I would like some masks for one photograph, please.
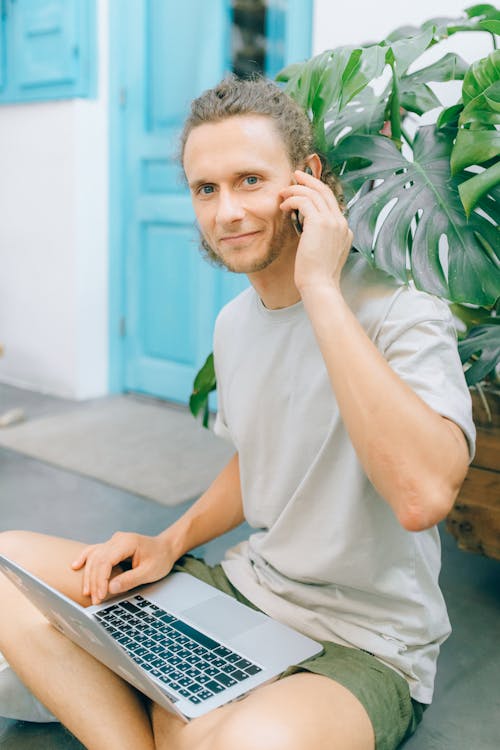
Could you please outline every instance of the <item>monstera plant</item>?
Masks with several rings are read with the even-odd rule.
[[[284,69],[276,78],[309,115],[313,124],[316,148],[325,155],[340,176],[349,202],[349,222],[354,233],[356,249],[376,266],[404,283],[412,281],[416,287],[449,300],[457,322],[460,352],[469,386],[486,380],[498,388],[496,368],[500,357],[500,262],[499,222],[500,210],[500,51],[496,47],[496,35],[500,33],[500,13],[493,5],[478,5],[468,8],[460,19],[434,18],[419,27],[401,27],[377,44],[339,47]],[[427,67],[418,64],[425,51],[459,31],[491,33],[492,53],[470,65],[449,51]],[[216,387],[212,354],[195,379],[190,405],[193,414],[203,414],[203,424],[208,425],[208,393]],[[460,100],[445,108],[429,84],[463,80]]]

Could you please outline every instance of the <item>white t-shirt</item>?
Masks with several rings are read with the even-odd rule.
[[[407,678],[413,698],[425,703],[431,702],[439,646],[451,631],[438,580],[440,565],[440,543],[437,527],[417,533],[404,530],[388,504],[379,496],[361,466],[341,418],[324,363],[302,302],[281,310],[267,310],[252,287],[227,305],[217,319],[214,338],[219,410],[214,430],[232,441],[238,451],[244,511],[247,522],[257,530],[248,540],[228,551],[222,565],[231,583],[264,612],[312,637],[365,649]],[[398,375],[433,409],[462,427],[473,456],[475,435],[469,396],[457,350],[455,333],[448,307],[439,299],[399,284],[390,277],[372,268],[362,256],[352,253],[344,269],[342,283],[343,296],[369,336]]]

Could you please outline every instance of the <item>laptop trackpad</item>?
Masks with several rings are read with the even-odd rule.
[[[182,611],[182,615],[187,617],[200,627],[221,639],[229,639],[263,623],[263,615],[247,607],[243,607],[233,600],[224,596],[217,595],[207,600]]]

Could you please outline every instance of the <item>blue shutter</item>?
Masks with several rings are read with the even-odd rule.
[[[5,67],[6,63],[5,58],[6,54],[5,39],[5,0],[0,0],[0,97],[5,87]]]
[[[95,75],[95,56],[92,52],[96,45],[91,43],[95,34],[95,0],[3,0],[5,12],[4,26],[6,33],[7,60],[5,73],[6,85],[0,96],[1,102],[15,102],[88,96],[93,94]]]

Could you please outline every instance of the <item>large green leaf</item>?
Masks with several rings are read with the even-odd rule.
[[[435,39],[441,35],[445,36],[447,35],[446,30],[449,23],[453,23],[456,19],[447,17],[432,18],[425,22],[421,26],[409,25],[405,25],[398,27],[389,34],[386,38],[386,42],[394,42],[404,38],[415,36],[422,31],[428,29],[433,29],[434,31],[433,38]]]
[[[354,49],[342,75],[342,84],[341,97],[339,105],[340,112],[355,96],[366,88],[367,84],[379,77],[383,72],[385,65],[385,54],[383,49],[378,44],[370,47]]]
[[[462,90],[462,96],[465,107],[474,99],[483,93],[492,84],[500,79],[500,50],[495,50],[486,57],[472,63],[469,70],[464,79]]]
[[[406,110],[414,112],[420,115],[442,104],[426,83],[431,82],[443,82],[463,79],[470,65],[457,55],[452,53],[448,53],[434,63],[418,70],[411,74],[403,76],[400,81],[400,92],[401,104]]]
[[[490,191],[500,183],[500,162],[497,162],[496,164],[471,178],[466,180],[459,185],[459,192],[462,203],[468,216],[471,211],[481,197]]]
[[[402,281],[408,280],[408,261],[416,286],[452,300],[484,305],[492,305],[500,292],[500,260],[498,256],[498,231],[491,221],[474,212],[468,222],[458,195],[459,178],[451,178],[449,162],[451,139],[446,131],[427,126],[418,129],[413,146],[413,161],[408,161],[390,140],[382,136],[354,135],[343,140],[329,155],[339,168],[344,165],[343,182],[356,190],[376,179],[382,182],[359,197],[349,213],[356,247],[374,261],[376,265]],[[440,239],[446,236],[449,250],[446,264],[440,257]],[[499,208],[496,198],[490,198],[492,214]],[[358,166],[360,158],[364,159],[364,166]],[[394,202],[388,214],[387,206]]]
[[[419,31],[431,28],[435,29],[433,39],[434,43],[446,38],[458,32],[465,31],[474,31],[491,30],[485,28],[486,23],[500,20],[500,13],[495,6],[488,4],[480,4],[466,9],[466,15],[458,18],[444,17],[438,17],[432,18],[426,21],[420,26],[414,26],[408,25],[399,27],[390,34],[387,38],[389,40],[395,40],[412,35],[416,35]]]
[[[467,382],[469,386],[479,382],[494,370],[500,359],[500,319],[492,318],[490,322],[473,328],[469,331],[468,337],[459,342],[459,350],[462,362],[469,365],[465,372]]]
[[[463,105],[460,101],[460,103],[453,105],[442,110],[437,120],[437,127],[440,128],[444,126],[452,126],[456,129],[458,126],[458,120],[461,113],[463,109]]]
[[[458,131],[451,159],[452,172],[455,174],[460,170],[473,165],[478,165],[495,158],[500,154],[500,132],[493,130],[474,130],[462,129]]]
[[[408,85],[416,83],[443,82],[463,79],[469,69],[469,64],[458,55],[453,53],[447,53],[435,62],[404,77]]]
[[[285,90],[295,101],[311,114],[317,147],[325,151],[325,120],[334,118],[348,105],[350,101],[364,90],[369,82],[379,77],[385,66],[385,51],[376,44],[366,48],[340,47],[334,50],[327,51],[298,66],[290,66],[279,73],[277,79],[286,83]]]
[[[401,107],[405,110],[421,115],[428,111],[441,106],[441,102],[427,85],[422,83],[417,83],[411,84],[404,78],[400,83],[399,99]]]
[[[213,353],[211,353],[198,373],[193,384],[193,391],[190,397],[189,405],[191,413],[196,417],[202,412],[202,420],[203,426],[208,427],[209,413],[209,394],[216,389],[216,378],[215,374]]]
[[[479,166],[489,161],[498,159],[500,152],[500,133],[494,127],[500,125],[500,50],[496,50],[487,57],[473,64],[464,79],[462,95],[465,105],[458,122],[459,128],[451,156],[451,166],[453,174],[473,166]],[[469,183],[465,182],[461,185],[460,194],[465,209],[468,214],[484,194],[494,186],[498,170],[494,163],[480,175],[470,178]]]
[[[386,61],[391,64],[394,60],[396,71],[398,76],[405,74],[411,64],[420,57],[423,52],[429,47],[432,41],[434,28],[431,26],[418,31],[413,35],[395,40],[386,40],[381,44],[387,48]]]
[[[329,144],[335,144],[343,138],[354,133],[378,134],[384,125],[385,115],[389,93],[389,88],[377,96],[370,87],[366,87],[363,91],[358,94],[339,112],[336,107],[332,107],[325,115],[326,125],[325,131],[326,139]]]

